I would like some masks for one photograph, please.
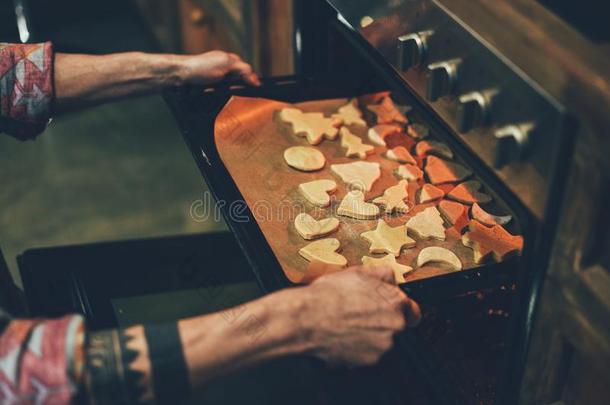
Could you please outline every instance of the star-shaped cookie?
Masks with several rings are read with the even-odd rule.
[[[375,105],[371,105],[367,106],[368,110],[374,113],[377,119],[377,124],[389,124],[396,123],[407,124],[408,120],[406,116],[398,109],[390,97],[384,97],[380,103]]]
[[[511,234],[499,225],[495,225],[491,228],[484,225],[475,220],[471,220],[468,226],[468,230],[462,237],[462,243],[466,246],[474,249],[474,259],[475,263],[479,264],[490,258],[500,262],[504,260],[509,256],[515,254],[520,255],[523,248],[524,240],[522,236],[516,236]]]
[[[397,257],[400,255],[400,252],[403,247],[414,247],[416,242],[407,235],[407,227],[404,225],[392,228],[382,219],[380,219],[376,229],[362,233],[360,236],[372,244],[369,249],[369,253],[385,253],[392,254]]]
[[[397,262],[395,256],[391,254],[388,254],[380,258],[376,258],[367,256],[362,257],[362,261],[363,265],[368,266],[386,266],[391,268],[394,272],[394,276],[396,284],[401,284],[406,282],[405,274],[410,272],[414,269],[412,267],[401,264]]]

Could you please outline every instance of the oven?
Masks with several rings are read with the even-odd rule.
[[[499,47],[502,27],[492,26],[494,9],[509,17],[520,8],[504,5],[473,7],[474,2],[425,0],[398,0],[376,1],[332,0],[295,3],[295,76],[263,78],[260,89],[228,84],[206,89],[192,87],[173,90],[165,95],[200,171],[219,205],[262,289],[268,292],[296,285],[286,275],[276,253],[242,192],[243,180],[234,178],[215,136],[220,124],[227,125],[225,112],[234,97],[268,99],[289,103],[350,98],[389,90],[398,104],[410,106],[409,122],[426,126],[435,137],[449,145],[514,219],[513,229],[524,237],[523,254],[500,263],[485,264],[462,271],[409,281],[401,287],[423,305],[424,317],[421,326],[399,338],[396,350],[379,368],[392,392],[387,403],[433,404],[501,404],[532,403],[523,393],[525,364],[531,370],[530,341],[542,284],[548,270],[575,148],[575,134],[579,132],[578,114],[553,83],[529,62],[525,50],[520,59],[516,50]],[[489,19],[488,26],[473,27],[472,16]],[[352,383],[351,388],[358,393],[358,383]],[[254,168],[250,176],[262,175]],[[242,214],[236,220],[235,209]]]

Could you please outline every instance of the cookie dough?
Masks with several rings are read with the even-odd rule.
[[[284,152],[284,159],[288,165],[298,170],[308,172],[320,170],[325,166],[326,160],[323,154],[318,150],[312,147],[296,146],[288,148]]]
[[[294,222],[295,228],[301,237],[307,240],[310,240],[325,236],[336,231],[339,226],[339,220],[335,218],[328,218],[317,220],[310,215],[305,213],[301,213],[296,217]]]

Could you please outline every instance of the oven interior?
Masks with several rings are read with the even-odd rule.
[[[234,84],[205,89],[197,88],[182,88],[166,93],[166,99],[176,118],[186,141],[211,191],[216,198],[231,202],[243,200],[217,153],[213,135],[215,119],[231,96],[260,97],[293,103],[302,101],[349,97],[390,89],[395,99],[412,107],[415,120],[429,126],[432,132],[446,142],[507,205],[520,226],[525,243],[522,256],[494,266],[493,271],[471,271],[417,282],[404,286],[408,293],[422,302],[425,316],[420,327],[401,336],[397,351],[386,364],[386,371],[397,389],[398,397],[417,403],[509,403],[507,391],[512,383],[505,373],[520,356],[508,355],[514,337],[522,334],[525,327],[513,313],[523,306],[523,298],[533,270],[532,253],[539,249],[540,223],[483,161],[461,142],[452,130],[405,82],[375,51],[340,22],[331,8],[324,2],[312,2],[311,7],[302,11],[300,30],[302,49],[296,59],[302,59],[297,76],[263,78],[261,88],[249,88]],[[262,288],[267,292],[290,286],[255,220],[239,223],[233,222],[226,216],[228,225],[246,256]],[[410,390],[410,382],[416,381],[427,386]],[[315,16],[316,24],[304,23]]]

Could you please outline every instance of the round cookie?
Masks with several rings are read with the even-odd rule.
[[[307,172],[320,170],[324,167],[326,160],[323,154],[318,150],[312,147],[294,146],[285,150],[284,154],[284,158],[287,164],[295,169]]]

